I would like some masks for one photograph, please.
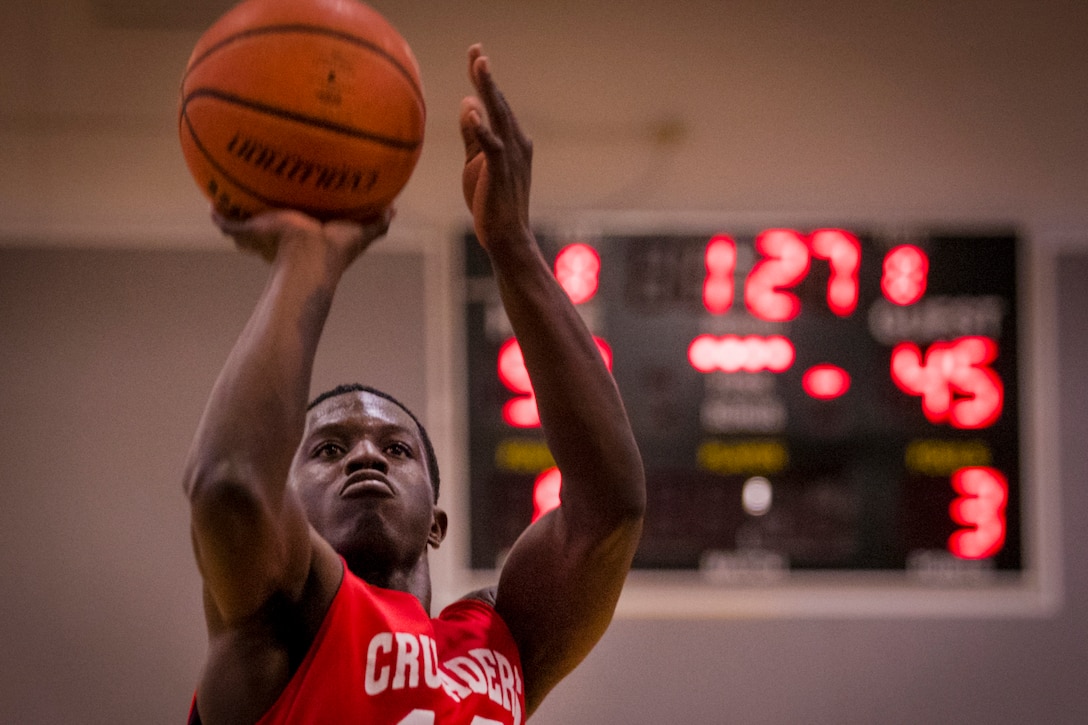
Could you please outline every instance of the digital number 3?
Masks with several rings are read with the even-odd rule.
[[[949,550],[958,557],[968,559],[983,559],[995,555],[1004,545],[1007,524],[1005,514],[1008,496],[1008,485],[1005,476],[998,470],[988,467],[967,467],[954,472],[951,479],[952,487],[959,495],[950,506],[950,516],[956,523],[967,527],[953,533],[948,542]]]

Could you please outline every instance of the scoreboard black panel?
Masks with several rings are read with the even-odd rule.
[[[1017,238],[1015,232],[882,234],[855,229],[821,227],[598,234],[588,237],[538,235],[560,281],[592,330],[622,392],[648,474],[648,515],[636,569],[736,571],[958,569],[1020,571],[1022,565],[1021,478],[1017,352]],[[536,421],[531,387],[497,295],[486,256],[469,233],[465,242],[467,351],[470,418],[471,566],[493,569],[533,517],[554,504],[561,483]]]

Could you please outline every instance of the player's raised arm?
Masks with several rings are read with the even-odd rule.
[[[479,97],[464,99],[460,120],[467,153],[463,184],[478,238],[491,259],[501,298],[520,345],[531,378],[546,439],[562,476],[562,504],[528,528],[515,544],[501,572],[496,606],[518,641],[524,669],[528,712],[533,712],[548,691],[583,659],[607,628],[640,537],[645,501],[643,467],[619,393],[588,330],[542,257],[529,224],[529,199],[532,147],[492,78],[488,60],[475,45],[469,55],[470,75]]]
[[[211,628],[228,628],[254,614],[273,594],[298,595],[310,569],[315,542],[304,514],[286,479],[303,431],[314,355],[341,274],[367,245],[386,231],[389,216],[365,225],[348,222],[321,223],[296,212],[268,212],[241,224],[218,219],[221,228],[238,242],[272,261],[268,283],[215,384],[191,448],[184,475],[184,489],[191,503],[191,527],[196,559],[204,581],[206,612]]]

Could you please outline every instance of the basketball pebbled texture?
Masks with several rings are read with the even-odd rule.
[[[407,182],[421,153],[425,123],[425,107],[418,65],[407,42],[378,12],[356,0],[245,0],[224,15],[201,36],[193,50],[180,88],[179,133],[184,158],[198,185],[222,215],[241,219],[268,208],[296,208],[321,219],[366,217],[388,207]]]

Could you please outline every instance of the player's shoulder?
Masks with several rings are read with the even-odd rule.
[[[468,593],[461,597],[461,601],[479,601],[485,603],[491,608],[495,608],[497,595],[497,586],[489,586]]]

